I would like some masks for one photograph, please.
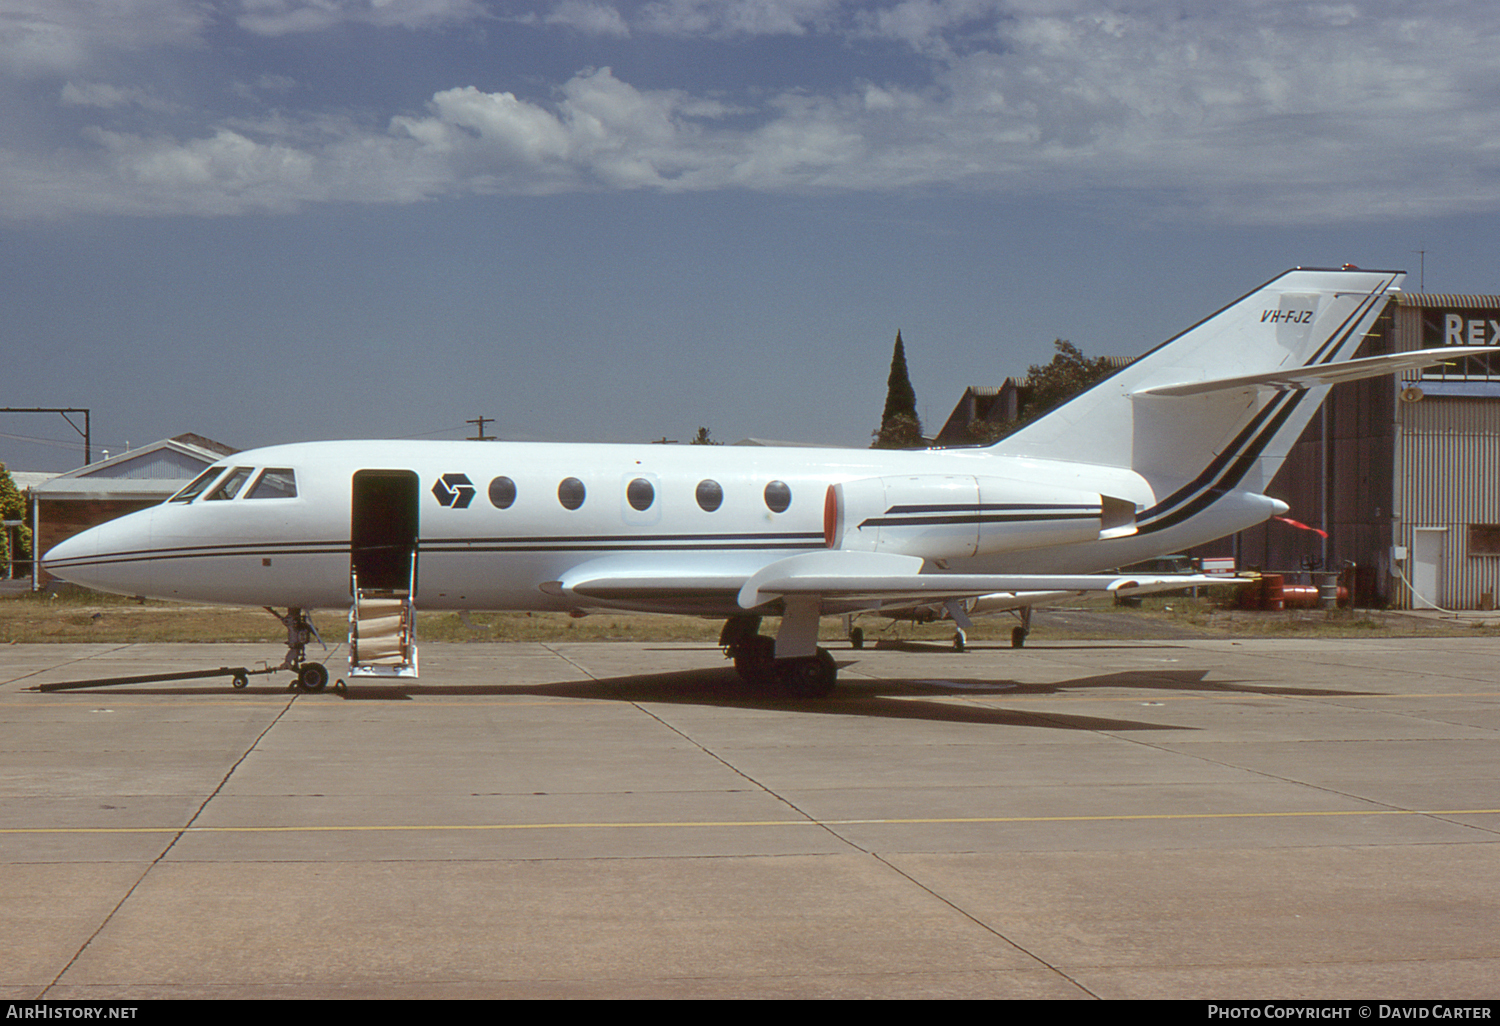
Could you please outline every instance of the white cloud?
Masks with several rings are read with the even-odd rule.
[[[346,23],[364,24],[384,28],[422,29],[472,21],[488,16],[480,0],[240,0],[236,24],[257,35],[270,36],[322,31]]]
[[[60,101],[67,106],[95,107],[107,109],[136,106],[149,110],[166,111],[173,108],[155,98],[149,91],[138,87],[120,87],[105,83],[85,81],[81,82],[67,81],[60,94]]]
[[[472,87],[444,91],[433,98],[429,118],[393,118],[392,131],[418,141],[424,155],[450,160],[456,177],[472,173],[485,191],[507,185],[520,191],[552,191],[562,188],[691,188],[686,179],[725,162],[722,156],[704,147],[699,119],[717,114],[721,108],[673,91],[641,91],[621,81],[607,68],[580,73],[559,89],[557,102],[547,106],[519,99],[509,92],[486,93]],[[721,179],[706,182],[703,188],[725,183]]]
[[[720,37],[739,35],[803,35],[820,27],[830,25],[840,6],[839,0],[653,0],[641,8],[633,20],[642,31],[674,35]]]
[[[230,90],[234,95],[251,100],[259,99],[263,93],[278,95],[288,95],[297,85],[296,80],[288,76],[276,74],[264,74],[259,76],[252,82],[233,81],[230,85]]]
[[[872,63],[865,78],[833,90],[757,90],[751,81],[734,95],[638,87],[605,69],[584,71],[539,97],[466,85],[433,93],[426,113],[391,117],[384,128],[316,112],[281,114],[279,120],[137,135],[93,133],[94,152],[65,156],[80,179],[78,209],[116,209],[283,210],[318,201],[396,202],[463,193],[540,193],[572,189],[755,190],[954,188],[1016,195],[1072,192],[1155,206],[1160,214],[1234,221],[1363,220],[1395,214],[1494,210],[1500,203],[1496,91],[1500,91],[1500,15],[1480,7],[1457,19],[1449,6],[1246,2],[1194,9],[1067,0],[903,0],[855,17],[834,1],[654,0],[619,15],[632,31],[832,33],[845,15],[837,46],[882,34],[913,51],[899,77]],[[417,18],[473,11],[467,3],[252,0],[243,8],[289,26],[296,16]],[[19,183],[6,209],[32,211],[60,201],[29,161],[0,153],[0,184]],[[86,108],[145,107],[149,93],[80,79],[64,88],[65,102]],[[617,8],[592,0],[568,0],[547,10],[578,28],[597,16],[604,35]],[[289,80],[262,78],[256,87],[285,89]]]
[[[205,5],[191,0],[0,0],[0,71],[22,76],[76,72],[104,53],[141,51],[163,46],[178,47],[198,45],[210,14]]]
[[[546,24],[566,26],[591,35],[626,37],[631,34],[624,17],[613,7],[606,4],[581,0],[560,0],[541,21]]]
[[[229,129],[220,129],[210,138],[192,140],[184,144],[95,129],[89,133],[104,149],[117,178],[132,185],[133,199],[147,206],[170,204],[172,197],[184,197],[193,213],[227,213],[250,209],[291,210],[300,199],[323,198],[311,185],[316,161],[310,155],[284,145],[259,143]]]

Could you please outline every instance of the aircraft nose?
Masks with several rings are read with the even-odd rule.
[[[92,562],[98,551],[98,541],[97,528],[86,530],[53,546],[41,558],[41,566],[49,575],[75,583],[80,583],[73,578],[74,566],[83,567]]]
[[[68,582],[96,590],[131,595],[147,594],[150,590],[152,573],[149,555],[152,511],[148,509],[116,519],[86,530],[55,545],[42,556],[41,565],[48,574]]]

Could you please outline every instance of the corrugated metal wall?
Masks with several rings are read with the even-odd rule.
[[[1420,401],[1399,403],[1396,488],[1398,516],[1395,544],[1413,547],[1415,528],[1444,528],[1438,606],[1449,609],[1479,609],[1483,595],[1500,595],[1500,556],[1471,556],[1467,551],[1469,524],[1500,524],[1500,401],[1481,398],[1428,396]],[[1403,584],[1397,605],[1409,608],[1412,604],[1410,593]]]
[[[1414,547],[1421,527],[1427,539],[1441,538],[1435,545],[1441,556],[1437,605],[1449,609],[1478,609],[1487,594],[1491,603],[1500,592],[1500,556],[1477,556],[1467,553],[1470,524],[1500,524],[1500,401],[1493,397],[1427,395],[1415,402],[1397,400],[1395,407],[1396,434],[1394,486],[1394,545],[1407,547],[1406,576],[1413,577]],[[1470,307],[1495,297],[1433,297],[1404,297],[1396,318],[1396,349],[1403,351],[1421,348],[1421,310],[1416,301],[1463,298]],[[1397,607],[1410,608],[1414,605],[1409,588],[1398,579],[1392,582],[1392,601]]]

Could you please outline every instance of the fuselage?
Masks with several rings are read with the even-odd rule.
[[[380,551],[408,546],[415,558],[415,600],[421,609],[570,610],[600,606],[555,586],[585,563],[681,574],[683,579],[747,577],[776,559],[829,547],[826,499],[831,485],[870,479],[972,477],[1027,488],[1111,496],[1144,511],[1164,489],[1129,469],[998,455],[984,448],[909,452],[786,447],[470,442],[349,441],[293,444],[247,451],[223,460],[193,493],[110,522],[58,545],[44,557],[49,573],[108,592],[211,603],[328,608],[348,607],[352,565],[378,568]],[[1089,573],[1163,554],[1258,523],[1276,510],[1270,500],[1246,494],[1166,529],[1081,543],[1039,545],[933,562],[924,573]],[[685,588],[671,599],[612,600],[613,606],[718,616],[739,614],[731,591]]]

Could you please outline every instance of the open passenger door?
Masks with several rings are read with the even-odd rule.
[[[349,677],[416,677],[418,673],[414,615],[414,600],[417,584],[417,556],[419,532],[419,478],[414,472],[403,470],[360,470],[352,478],[351,527],[351,605],[349,627]]]

